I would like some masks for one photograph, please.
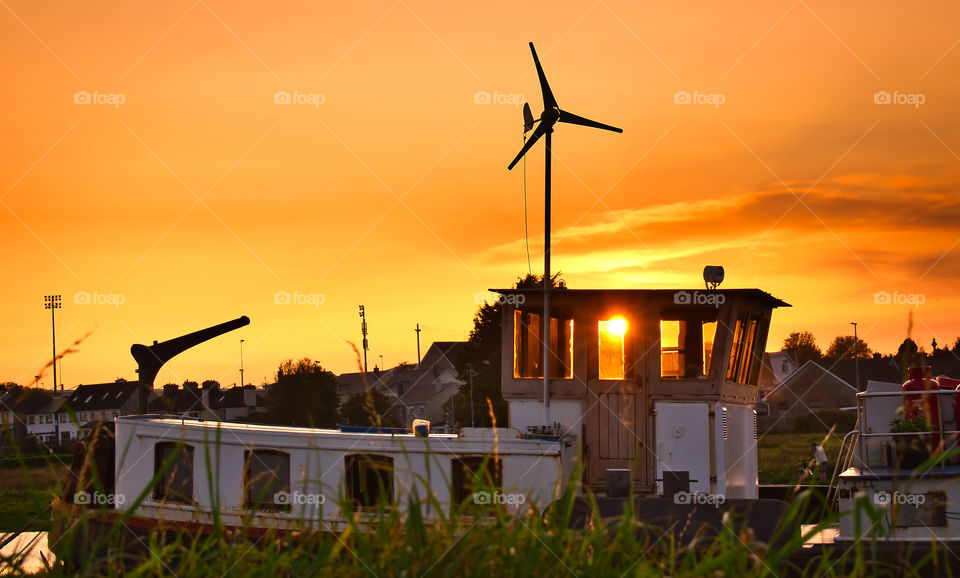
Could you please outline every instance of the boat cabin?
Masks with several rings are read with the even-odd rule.
[[[584,482],[595,489],[606,487],[608,470],[629,469],[634,492],[651,494],[662,493],[663,472],[688,471],[691,492],[714,493],[733,498],[757,498],[756,414],[757,384],[773,308],[790,305],[758,289],[697,290],[577,290],[558,288],[551,291],[549,408],[551,422],[559,424],[560,433],[578,435],[584,463]],[[502,393],[508,404],[511,427],[531,430],[543,425],[543,294],[541,289],[500,289],[502,308]]]

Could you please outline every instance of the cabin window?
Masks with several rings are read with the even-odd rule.
[[[670,379],[707,379],[713,355],[713,346],[716,334],[718,314],[716,308],[698,309],[691,308],[686,310],[664,311],[660,321],[660,344],[661,378]]]
[[[355,508],[359,510],[375,508],[381,499],[387,504],[392,504],[394,500],[393,479],[393,457],[365,454],[350,454],[345,457],[345,479],[348,493]]]
[[[543,377],[543,360],[542,315],[528,311],[514,310],[514,378],[534,378]],[[550,349],[553,354],[550,362],[551,378],[572,379],[573,335],[573,319],[550,318]]]
[[[493,503],[493,493],[502,488],[502,463],[500,459],[493,456],[464,456],[455,458],[451,461],[452,473],[453,500],[460,505],[465,503],[469,506],[474,504],[481,505]]]
[[[599,341],[598,345],[599,379],[624,379],[625,375],[625,335],[627,328],[627,321],[622,318],[614,318],[599,321],[598,326]]]
[[[35,416],[31,415],[29,416],[28,417],[28,425],[35,425],[36,421]]]
[[[278,511],[290,511],[290,457],[287,453],[275,450],[253,450],[245,452],[245,469],[246,507],[259,510]]]
[[[154,491],[154,498],[161,501],[193,503],[194,450],[192,446],[169,442],[160,442],[155,445],[155,475],[164,472],[160,476]]]
[[[734,331],[726,377],[729,380],[744,384],[756,384],[762,353],[755,350],[760,336],[760,320],[752,315],[744,314],[737,319]]]

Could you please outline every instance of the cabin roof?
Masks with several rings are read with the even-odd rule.
[[[791,305],[762,290],[754,288],[709,290],[704,288],[650,289],[570,289],[554,288],[550,295],[557,297],[564,295],[578,295],[586,297],[605,297],[636,300],[651,297],[666,298],[671,297],[680,292],[706,292],[720,294],[731,297],[741,297],[757,301],[772,308],[783,307],[791,307]],[[540,294],[544,291],[540,288],[522,289],[489,289],[489,291],[505,295],[518,294]]]

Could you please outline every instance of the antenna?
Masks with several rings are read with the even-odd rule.
[[[529,44],[537,72],[541,89],[544,109],[539,118],[535,120],[526,102],[523,109],[524,133],[530,130],[538,123],[530,139],[526,141],[520,151],[508,166],[510,171],[543,135],[545,138],[545,228],[543,289],[544,293],[543,334],[544,351],[543,366],[543,381],[544,425],[550,425],[549,398],[550,360],[550,292],[552,283],[550,274],[551,204],[551,162],[552,150],[551,145],[554,126],[557,122],[578,125],[621,133],[622,129],[591,120],[560,109],[546,78],[533,43]]]
[[[364,356],[364,373],[368,372],[367,365],[367,354],[369,346],[367,338],[367,325],[365,315],[365,309],[364,305],[359,305],[359,315],[362,321],[361,325],[362,335],[362,345]]]

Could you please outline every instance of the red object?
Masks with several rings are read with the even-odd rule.
[[[904,406],[904,420],[908,421],[923,417],[935,432],[940,432],[940,426],[939,403],[936,395],[911,394],[903,396]],[[932,370],[931,366],[909,367],[909,380],[903,384],[902,391],[907,392],[936,391],[940,390],[940,384],[931,378]],[[940,438],[939,433],[933,436],[933,447],[939,446]]]

